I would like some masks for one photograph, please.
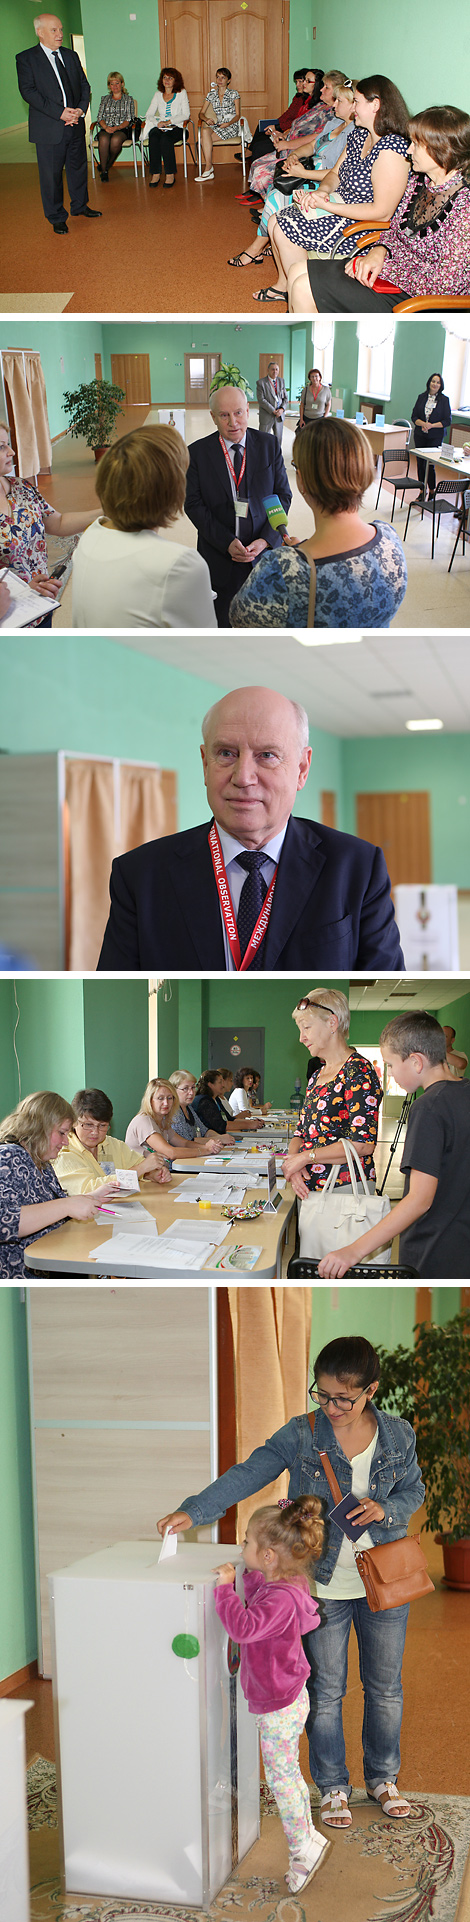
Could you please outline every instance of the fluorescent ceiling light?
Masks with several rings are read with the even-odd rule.
[[[444,724],[440,719],[435,718],[433,719],[428,719],[408,720],[405,725],[409,731],[438,731],[442,729]]]
[[[295,634],[295,637],[299,644],[307,647],[320,646],[354,644],[362,644],[362,634],[354,632],[348,633],[342,631],[329,636],[325,630],[318,630],[316,634],[307,632]]]

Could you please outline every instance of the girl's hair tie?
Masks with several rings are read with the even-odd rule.
[[[279,1509],[284,1509],[289,1506],[293,1505],[294,1498],[286,1498],[279,1500],[277,1505]]]

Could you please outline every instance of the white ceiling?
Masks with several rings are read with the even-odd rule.
[[[415,1008],[424,1008],[429,1011],[436,1011],[470,992],[470,978],[465,976],[436,978],[423,975],[417,978],[404,974],[397,976],[387,976],[374,980],[363,980],[353,977],[348,987],[348,997],[351,1009],[357,1012],[383,1011],[391,1016],[402,1011],[411,1011]]]
[[[210,680],[227,689],[247,685],[268,685],[306,706],[311,724],[341,737],[404,735],[407,719],[440,718],[447,732],[470,732],[470,648],[468,634],[455,633],[432,635],[394,630],[363,637],[356,644],[336,639],[306,647],[292,631],[281,635],[235,631],[232,644],[219,634],[204,636],[164,634],[150,637],[143,633],[115,637],[116,643],[143,653],[200,679]]]

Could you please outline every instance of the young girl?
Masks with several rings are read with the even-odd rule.
[[[259,1729],[266,1780],[272,1788],[289,1846],[289,1868],[285,1879],[291,1893],[298,1893],[311,1879],[332,1846],[316,1832],[312,1822],[309,1791],[299,1767],[298,1744],[310,1708],[305,1682],[309,1669],[300,1638],[320,1625],[319,1609],[311,1594],[306,1567],[321,1556],[324,1531],[319,1500],[313,1497],[303,1498],[254,1511],[243,1543],[245,1607],[234,1590],[235,1568],[229,1562],[218,1567],[219,1586],[215,1596],[216,1609],[229,1635],[241,1645],[241,1685]]]

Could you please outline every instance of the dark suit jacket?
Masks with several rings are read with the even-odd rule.
[[[264,949],[265,970],[400,970],[404,966],[390,893],[390,884],[382,851],[369,843],[307,820],[290,817],[282,850]],[[113,861],[111,881],[111,911],[99,962],[99,969],[156,971],[225,970],[222,923],[208,840],[209,821],[193,829],[143,845]]]
[[[19,90],[23,98],[29,105],[29,140],[36,145],[60,144],[66,125],[61,118],[64,108],[62,92],[52,66],[38,41],[35,46],[18,54],[16,60]],[[86,112],[90,99],[90,87],[77,54],[65,46],[58,49],[63,59],[68,79],[73,91],[73,106]]]
[[[227,550],[235,535],[235,510],[226,460],[220,445],[218,432],[190,445],[185,511],[198,530],[197,548],[209,565],[213,589],[223,589],[228,585],[235,569],[234,593],[243,577],[241,564],[234,564]],[[292,498],[282,455],[275,437],[247,428],[247,463],[240,494],[249,500],[253,531],[245,535],[243,521],[239,530],[242,541],[263,538],[271,547],[279,544],[282,537],[280,531],[272,529],[266,518],[263,498],[276,492],[287,512]]]
[[[432,412],[429,417],[429,431],[425,435],[422,429],[416,427],[416,421],[425,419],[425,404],[428,398],[427,389],[418,398],[413,409],[411,418],[415,426],[414,440],[416,445],[428,447],[436,447],[442,445],[445,429],[450,426],[452,417],[448,398],[441,390],[436,397]]]

